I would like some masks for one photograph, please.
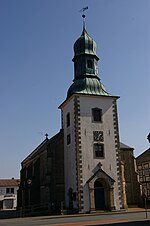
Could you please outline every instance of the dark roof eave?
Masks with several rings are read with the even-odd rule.
[[[134,150],[134,148],[127,145],[121,142],[120,143],[120,149],[122,150],[131,149],[129,150]]]
[[[46,139],[33,150],[21,163],[21,165],[25,163],[33,157],[39,152],[37,151],[41,151],[41,150],[44,146],[44,145],[48,144],[47,145],[52,141],[58,136],[60,132],[58,132],[58,133],[54,135],[54,136],[49,139]]]
[[[31,157],[39,151],[46,143],[47,140],[48,142],[48,139],[45,139],[42,143],[37,146],[26,158],[21,162],[21,165],[28,161]]]
[[[140,160],[138,159],[143,158],[146,156],[147,158],[147,153],[150,152],[150,148],[147,149],[147,150],[142,153],[138,156],[137,155],[136,160]]]

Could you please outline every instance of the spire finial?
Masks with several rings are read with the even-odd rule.
[[[85,20],[85,16],[86,18],[85,14],[82,14],[83,22],[83,29],[84,31],[86,27]]]

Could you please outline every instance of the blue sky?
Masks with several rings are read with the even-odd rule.
[[[79,10],[84,6],[88,6],[86,21],[87,29],[90,36],[97,42],[97,54],[100,58],[99,65],[99,75],[108,92],[114,95],[119,95],[118,105],[120,140],[124,143],[135,148],[135,157],[148,148],[149,144],[146,138],[150,130],[150,107],[149,103],[150,77],[150,28],[149,24],[150,18],[150,0],[62,0],[0,0],[0,155],[0,178],[19,177],[20,165],[21,161],[39,144],[45,139],[44,135],[47,131],[50,137],[59,131],[61,126],[59,105],[65,100],[67,91],[73,79],[73,45],[76,39],[80,36],[82,29],[82,19]]]

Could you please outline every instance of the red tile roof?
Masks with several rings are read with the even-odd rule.
[[[20,181],[19,179],[0,179],[0,187],[9,186],[18,186]]]

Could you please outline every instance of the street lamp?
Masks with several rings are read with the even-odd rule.
[[[30,208],[30,198],[31,196],[30,197],[31,193],[30,195],[31,190],[30,192],[32,181],[33,180],[29,179],[27,180],[28,188],[28,198],[29,210]]]
[[[143,191],[144,204],[145,210],[146,220],[148,216],[147,215],[147,193],[145,189]]]

